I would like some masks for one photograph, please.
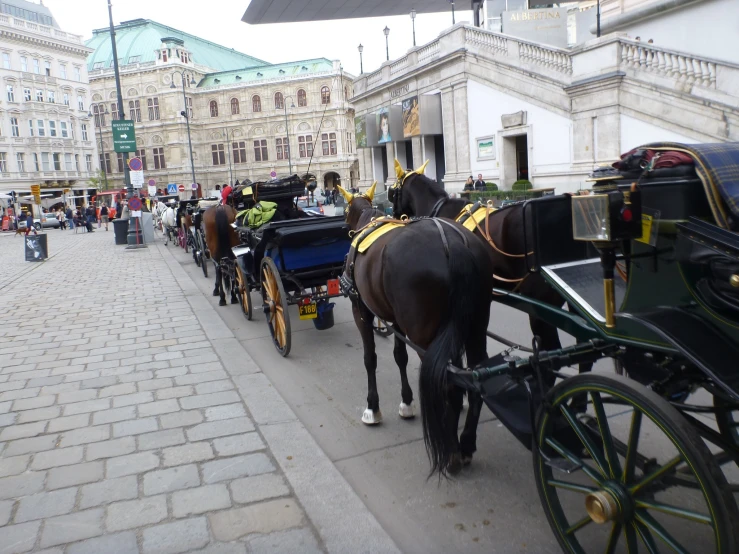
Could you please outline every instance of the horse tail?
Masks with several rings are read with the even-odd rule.
[[[229,250],[231,246],[231,241],[228,216],[224,207],[216,207],[215,222],[217,245],[217,252],[213,253],[213,259],[218,265],[223,258],[228,256]],[[230,292],[231,288],[230,278],[226,273],[222,272],[223,280],[226,290]]]
[[[456,433],[457,429],[447,429],[448,394],[451,386],[448,382],[447,366],[452,361],[461,359],[464,352],[464,345],[474,326],[480,319],[477,315],[481,308],[480,299],[485,298],[483,269],[473,250],[459,241],[454,243],[450,241],[448,263],[450,284],[448,302],[448,307],[442,318],[442,324],[422,359],[419,376],[419,396],[421,407],[423,431],[426,448],[431,464],[430,476],[437,472],[445,476],[453,451],[452,434]],[[455,233],[450,233],[447,236],[450,240]],[[485,304],[484,309],[489,309],[489,305]]]

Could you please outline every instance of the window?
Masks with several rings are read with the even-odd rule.
[[[3,52],[2,56],[3,62],[3,67],[6,69],[11,69],[10,54],[6,52]]]
[[[78,106],[78,110],[83,111],[84,111],[84,101],[82,96],[80,95],[77,96]]]
[[[117,153],[117,169],[119,173],[124,173],[124,168],[125,166],[123,153]]]
[[[150,98],[147,100],[148,112],[149,120],[151,121],[160,119],[160,115],[159,102],[158,98]]]
[[[75,170],[78,174],[80,172],[79,155],[77,154],[75,154],[74,161],[75,166]]]
[[[0,152],[0,173],[7,173],[8,169],[7,168],[7,164],[6,153],[4,152]]]
[[[33,59],[33,72],[36,74],[40,74],[40,67],[39,60],[37,59]]]
[[[32,99],[32,93],[30,88],[24,88],[23,90],[24,96],[24,100],[27,101],[31,101]]]
[[[254,140],[255,161],[268,161],[268,157],[267,142],[266,139]]]
[[[260,96],[256,95],[252,98],[253,112],[261,112],[261,101]]]
[[[42,165],[43,171],[51,171],[50,158],[49,153],[45,152],[44,151],[41,155],[42,159]]]
[[[154,148],[153,152],[154,154],[154,163],[155,169],[166,169],[165,159],[164,154],[164,147]]]
[[[21,70],[25,72],[29,71],[28,70],[28,66],[27,57],[25,56],[21,56],[20,60],[21,62]]]
[[[130,120],[137,122],[141,122],[141,118],[140,101],[138,100],[129,101],[129,110]]]
[[[234,115],[238,115],[240,112],[239,102],[238,99],[234,98],[232,99],[231,100],[231,114]]]
[[[141,57],[140,55],[135,55],[137,56],[133,56],[129,57],[128,62],[128,64],[140,63]]]
[[[14,95],[14,89],[13,85],[7,85],[6,87],[7,93],[7,97],[9,102],[15,102]]]
[[[162,56],[162,60],[163,62],[167,62],[168,60],[168,49],[167,51],[166,49],[161,52]]]
[[[146,153],[145,149],[140,149],[135,152],[136,157],[140,158],[142,162],[142,168],[144,171],[148,171],[146,157]]]
[[[117,103],[111,103],[111,108],[112,120],[118,120],[119,118],[118,111],[118,107]]]
[[[35,170],[36,172],[40,171],[39,158],[37,153],[33,153],[33,157]]]
[[[110,157],[109,153],[105,153],[105,155],[99,154],[99,161],[100,167],[104,173],[108,174],[112,173],[111,170],[111,166]]]
[[[44,92],[41,90],[37,90],[36,93],[36,101],[41,102],[45,101],[44,100]]]
[[[29,119],[28,124],[29,122],[29,136],[33,137],[34,135],[34,123],[32,119]]]
[[[218,165],[225,165],[225,152],[223,144],[214,144],[211,146],[212,154],[213,165],[217,166]]]
[[[234,163],[236,164],[243,163],[247,163],[246,146],[246,141],[241,141],[239,142],[233,142],[232,147],[233,151]]]
[[[95,127],[100,127],[105,126],[105,113],[104,104],[94,104],[93,107],[94,121]]]
[[[48,102],[51,103],[55,103],[55,91],[48,90]]]
[[[75,66],[74,70],[75,80],[79,82],[80,80],[81,82],[81,72],[80,67],[76,66]]]
[[[63,79],[67,79],[66,66],[65,64],[60,64],[59,68],[60,70],[60,77]]]
[[[44,62],[45,74],[47,76],[51,76],[51,62],[47,61]]]
[[[22,173],[26,171],[25,168],[25,162],[24,153],[17,153],[16,155],[18,171]]]
[[[69,138],[68,127],[67,122],[61,121],[60,123],[61,137],[64,138]]]
[[[86,123],[81,125],[82,133],[82,140],[84,141],[88,141],[88,132]]]
[[[289,159],[289,145],[288,138],[276,138],[276,146],[277,158],[278,160]]]
[[[51,137],[55,137],[57,136],[56,123],[55,121],[51,120],[49,122],[49,136]]]
[[[213,117],[217,117],[218,115],[218,105],[216,101],[212,100],[209,105],[210,111],[210,116]]]
[[[11,126],[11,133],[13,137],[18,137],[20,136],[19,129],[19,125],[18,118],[16,117],[12,117],[10,118]]]
[[[92,69],[94,70],[103,69],[105,64],[104,62],[95,62],[93,65]]]
[[[39,137],[43,137],[47,135],[45,135],[45,131],[44,120],[39,119],[37,121],[38,135]]]
[[[64,155],[65,165],[65,170],[68,171],[74,171],[74,161],[73,154],[69,153],[65,153]]]
[[[70,104],[69,94],[67,93],[63,93],[63,104],[67,106],[71,105]]]
[[[284,109],[284,98],[282,93],[281,92],[277,92],[274,97],[275,107],[276,110],[280,110]]]
[[[351,137],[351,133],[347,131],[346,136],[346,148],[348,153],[352,153],[353,149]]]
[[[93,171],[92,162],[92,155],[88,154],[87,154],[85,158],[86,160],[86,167],[88,172],[92,172]]]
[[[321,89],[321,102],[324,106],[325,105],[330,103],[330,91],[329,87],[325,86],[324,85]]]
[[[308,158],[312,157],[313,151],[312,135],[307,135],[298,137],[299,151],[299,157],[304,158],[308,157]]]
[[[187,116],[190,119],[194,118],[193,117],[193,113],[192,100],[191,96],[186,98]]]
[[[337,151],[336,133],[322,133],[322,143],[323,155],[336,155]]]
[[[53,153],[54,170],[57,171],[61,171],[62,168],[61,163],[61,154],[59,153]]]
[[[303,107],[307,106],[307,98],[305,90],[301,89],[299,89],[297,94],[298,98],[298,105],[299,107]]]

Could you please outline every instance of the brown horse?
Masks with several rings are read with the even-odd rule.
[[[223,275],[220,262],[225,258],[233,259],[232,247],[240,245],[240,241],[238,236],[231,225],[236,220],[236,211],[229,205],[219,206],[209,207],[203,214],[202,219],[205,235],[205,239],[211,258],[215,265],[215,287],[212,296],[220,296],[219,306],[227,305],[224,288],[231,291],[231,304],[238,303],[235,288],[231,286],[229,274]],[[203,259],[203,263],[207,263],[207,259]]]
[[[354,254],[361,242],[349,251],[345,276],[355,284],[351,293],[354,318],[363,340],[365,367],[368,379],[368,407],[361,420],[367,424],[376,424],[382,420],[375,374],[377,365],[373,327],[374,316],[393,324],[392,328],[422,350],[419,386],[424,434],[428,444],[433,441],[433,448],[428,448],[433,471],[456,473],[463,464],[469,463],[476,448],[476,430],[482,404],[479,394],[470,396],[470,407],[460,441],[457,437],[457,427],[462,407],[462,390],[447,383],[447,367],[450,361],[461,367],[462,355],[466,353],[468,365],[473,366],[487,359],[486,334],[492,290],[492,267],[488,250],[459,224],[438,219],[425,219],[410,223],[400,222],[397,228],[378,237],[364,253]],[[373,224],[373,219],[384,215],[372,207],[374,186],[364,195],[353,195],[337,187],[347,202],[346,221],[354,231],[360,230]],[[396,334],[394,356],[400,370],[402,383],[400,417],[413,417],[413,395],[406,374],[408,359],[405,343]],[[428,398],[444,398],[440,404],[429,403]],[[437,440],[441,433],[445,437],[444,441]]]

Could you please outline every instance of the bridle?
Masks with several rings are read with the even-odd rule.
[[[394,217],[401,217],[402,201],[402,196],[403,186],[406,180],[413,175],[420,175],[415,171],[411,171],[403,174],[390,189],[392,196],[391,200],[393,205],[393,213]],[[436,201],[428,217],[434,218],[438,216],[445,203],[450,199],[449,195],[445,191],[443,196]],[[391,196],[389,192],[389,197]]]

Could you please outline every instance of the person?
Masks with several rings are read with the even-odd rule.
[[[66,219],[64,211],[61,207],[57,211],[56,216],[60,223],[60,230],[65,230],[66,228]]]
[[[66,207],[65,216],[67,221],[69,225],[70,230],[74,229],[75,223],[74,218],[74,214],[70,206],[68,204]]]
[[[380,116],[380,124],[381,136],[377,143],[386,143],[392,141],[389,128],[389,115],[386,113],[381,113]]]
[[[464,186],[464,191],[473,191],[475,188],[474,182],[472,176],[469,176]]]
[[[25,235],[28,236],[32,230],[35,235],[37,235],[38,234],[34,226],[34,220],[33,216],[32,211],[28,211],[26,215],[26,228]]]
[[[105,230],[108,231],[109,223],[109,210],[106,203],[103,203],[103,204],[100,211],[100,215],[102,223],[105,225]]]
[[[484,191],[486,187],[486,185],[483,179],[482,174],[478,174],[478,177],[474,184],[474,189],[477,191]]]
[[[227,204],[228,198],[232,191],[232,187],[228,184],[224,184],[222,189],[221,191],[222,205],[226,205]]]

